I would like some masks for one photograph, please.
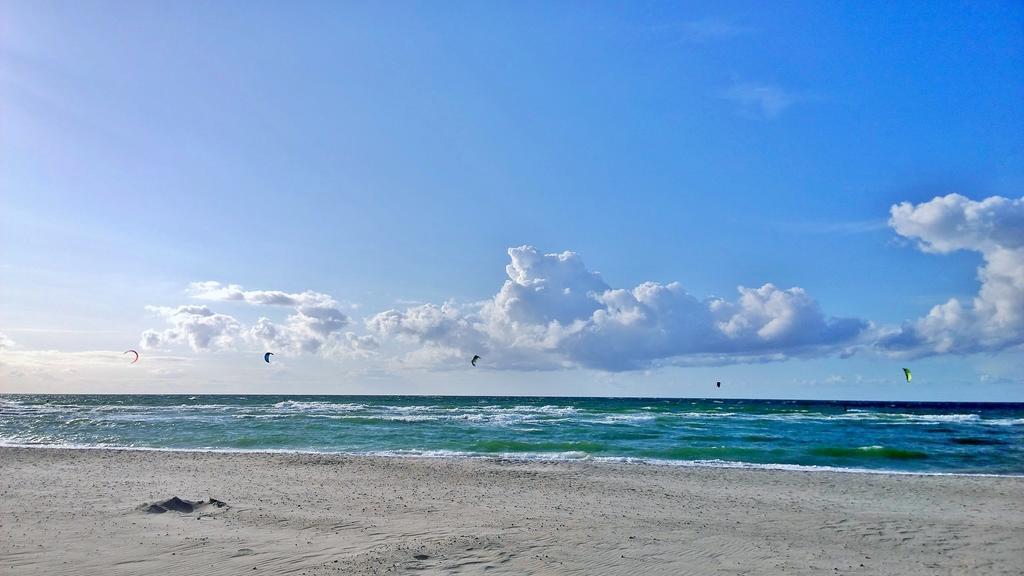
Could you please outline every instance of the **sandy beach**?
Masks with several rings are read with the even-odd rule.
[[[927,476],[698,468],[577,462],[536,463],[465,459],[427,459],[306,455],[2,448],[0,454],[0,569],[5,574],[382,574],[386,573],[599,574],[1020,574],[1024,557],[1024,478]],[[176,496],[190,500],[216,498],[228,507],[207,506],[190,513],[147,513],[144,506]]]

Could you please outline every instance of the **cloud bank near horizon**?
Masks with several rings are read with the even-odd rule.
[[[691,365],[765,361],[841,353],[844,347],[853,344],[869,325],[864,320],[826,316],[816,301],[799,287],[781,289],[769,283],[757,288],[738,287],[739,297],[733,301],[720,298],[699,299],[686,292],[679,283],[646,282],[629,289],[613,289],[574,252],[544,254],[530,245],[508,249],[507,279],[495,297],[478,305],[430,304],[381,312],[365,321],[368,330],[385,341],[400,340],[417,346],[409,360],[433,362],[478,353],[485,356],[492,367],[515,369],[548,369],[562,367],[580,367],[611,371],[633,370],[673,364]]]
[[[339,355],[366,354],[376,349],[378,344],[374,337],[343,330],[352,322],[330,295],[316,292],[289,293],[280,291],[247,291],[238,285],[208,281],[191,283],[185,293],[196,299],[220,302],[237,302],[259,307],[268,306],[291,307],[292,312],[283,323],[278,323],[265,316],[260,316],[250,327],[231,315],[215,312],[205,305],[188,304],[175,307],[150,306],[146,309],[163,318],[170,326],[162,330],[149,329],[143,332],[140,344],[145,349],[159,349],[185,344],[194,351],[235,348],[248,345],[288,355],[309,354]]]
[[[679,283],[644,282],[634,287],[613,288],[575,252],[545,253],[530,245],[508,248],[507,278],[494,296],[478,303],[429,303],[385,310],[354,323],[331,295],[313,291],[246,290],[239,285],[210,281],[190,283],[185,293],[196,301],[243,304],[258,309],[287,308],[291,313],[281,322],[262,315],[249,325],[232,315],[215,312],[206,303],[147,308],[169,325],[143,332],[141,345],[148,349],[186,346],[195,351],[256,347],[292,355],[311,354],[333,357],[374,359],[407,368],[437,369],[461,365],[474,354],[485,356],[488,368],[513,370],[590,369],[613,372],[672,366],[718,365],[877,353],[898,357],[991,352],[1018,347],[1024,342],[1024,201],[994,196],[977,202],[954,193],[915,205],[906,201],[891,207],[890,227],[902,237],[914,240],[921,251],[937,255],[964,249],[980,253],[985,263],[977,270],[981,288],[971,303],[953,299],[935,306],[927,316],[895,326],[878,326],[865,319],[830,316],[805,289],[766,283],[758,287],[738,286],[735,298],[695,297]]]

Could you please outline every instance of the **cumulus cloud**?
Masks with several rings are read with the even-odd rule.
[[[183,305],[176,308],[150,306],[149,310],[165,318],[172,327],[162,330],[148,330],[143,333],[141,345],[146,348],[160,348],[186,342],[193,350],[236,347],[246,343],[285,354],[319,353],[323,354],[368,355],[376,349],[376,339],[371,335],[360,336],[343,330],[351,323],[349,317],[339,310],[337,302],[328,294],[310,291],[298,293],[270,290],[246,290],[236,284],[224,284],[213,281],[191,283],[185,293],[198,300],[243,303],[259,307],[290,307],[294,311],[282,322],[277,322],[266,316],[261,316],[248,327],[233,316],[215,313],[205,305]]]
[[[336,306],[336,302],[329,295],[311,291],[307,291],[300,293],[290,293],[282,291],[266,290],[245,290],[238,284],[225,284],[215,281],[192,282],[186,292],[195,299],[213,301],[237,301],[259,306],[286,306],[290,307],[305,306]]]
[[[609,370],[639,369],[658,364],[706,364],[783,359],[793,356],[830,354],[855,341],[868,324],[858,319],[839,319],[826,316],[815,301],[800,288],[780,289],[769,283],[759,288],[740,288],[737,301],[714,298],[700,300],[686,292],[678,283],[663,284],[647,282],[630,289],[612,289],[597,272],[589,271],[576,253],[543,254],[531,245],[508,249],[510,264],[505,268],[508,278],[493,298],[479,305],[430,304],[382,312],[366,321],[367,328],[382,338],[412,342],[426,348],[417,351],[418,357],[446,358],[474,353],[487,354],[491,366],[523,368],[552,368],[562,366],[579,366]]]
[[[427,341],[455,346],[472,344],[476,338],[475,329],[470,319],[460,307],[453,302],[448,302],[440,306],[429,304],[407,308],[404,312],[392,309],[375,315],[367,321],[367,327],[375,333],[392,336],[411,341]]]
[[[341,332],[350,322],[349,318],[338,309],[336,301],[328,295],[309,291],[298,294],[290,294],[273,291],[241,291],[242,299],[254,305],[289,305],[294,307],[294,313],[290,315],[284,323],[275,323],[266,317],[260,317],[249,331],[248,336],[266,347],[293,353],[316,353],[328,350],[336,351],[346,349],[340,344],[349,342]]]
[[[249,336],[266,347],[298,353],[318,353],[330,339],[340,333],[342,328],[349,324],[349,319],[337,309],[329,306],[301,306],[282,324],[278,324],[265,317],[259,318],[249,331]]]
[[[236,340],[240,333],[241,325],[236,319],[228,315],[215,313],[206,306],[196,305],[184,305],[176,308],[150,306],[146,309],[164,318],[170,327],[163,330],[147,330],[143,332],[140,344],[145,349],[163,348],[175,344],[186,344],[192,349],[196,351],[230,347]]]
[[[633,287],[613,288],[574,252],[546,254],[529,245],[508,249],[507,279],[491,298],[475,303],[412,304],[374,314],[355,327],[330,295],[312,291],[247,290],[238,285],[209,281],[190,284],[186,293],[198,301],[245,303],[265,313],[249,324],[200,304],[149,308],[169,324],[164,329],[144,331],[141,344],[146,348],[186,345],[195,350],[247,346],[288,354],[397,357],[404,366],[433,367],[458,364],[477,353],[485,357],[485,367],[528,370],[580,367],[612,371],[643,369],[665,365],[699,365],[775,361],[798,357],[843,356],[872,345],[888,353],[907,355],[993,351],[1024,345],[1024,199],[993,197],[978,202],[953,194],[919,204],[903,203],[892,207],[889,226],[927,253],[942,254],[965,249],[979,253],[984,261],[977,274],[981,287],[971,302],[954,298],[933,308],[925,317],[906,322],[899,328],[877,328],[858,318],[836,318],[825,313],[817,301],[800,287],[780,287],[770,283],[755,287],[738,286],[736,296],[701,298],[689,293],[678,283],[645,282]],[[275,318],[273,308],[289,309]]]
[[[4,333],[0,332],[0,350],[10,349],[15,346],[15,342],[11,339]]]
[[[332,342],[333,352],[349,356],[368,357],[373,355],[380,347],[379,341],[374,336],[367,334],[359,335],[354,332],[348,331]]]
[[[977,273],[981,289],[969,303],[954,298],[933,307],[925,317],[906,322],[898,330],[891,330],[880,339],[879,345],[883,350],[910,355],[998,351],[1024,344],[1024,198],[1012,199],[997,196],[975,201],[958,194],[951,194],[916,205],[906,202],[891,207],[889,224],[899,235],[916,241],[918,248],[927,253],[942,254],[963,250],[978,252],[984,260]]]

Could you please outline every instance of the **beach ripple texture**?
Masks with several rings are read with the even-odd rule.
[[[49,447],[341,453],[398,456],[510,458],[524,460],[592,459],[655,464],[892,472],[1024,475],[1024,404],[908,403],[609,398],[377,396],[0,395],[0,445]]]

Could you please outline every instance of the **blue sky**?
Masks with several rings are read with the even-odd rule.
[[[0,7],[0,323],[6,358],[0,391],[236,391],[354,393],[468,393],[1024,400],[1022,287],[1013,281],[1024,232],[1019,214],[1024,182],[1024,12],[1019,3],[772,4],[748,3],[350,3],[4,2]],[[631,290],[647,282],[679,284],[669,308],[643,307],[632,317],[602,291]],[[512,247],[535,246],[537,255],[575,252],[575,259],[524,271],[525,284],[504,290]],[[764,313],[743,307],[737,287],[758,288],[775,285],[781,308]],[[924,319],[953,297],[968,310],[940,327]],[[572,297],[531,302],[516,290],[536,291],[542,284],[571,290]],[[476,349],[486,350],[489,366],[469,372],[456,360]],[[250,291],[320,295],[271,305]],[[144,362],[127,369],[119,353],[145,344]],[[757,329],[789,314],[797,320],[774,336]],[[282,348],[275,368],[251,362],[269,347]],[[193,283],[212,281],[241,290],[206,294]],[[978,267],[994,272],[982,305],[970,304],[984,289]],[[195,327],[219,331],[209,343],[187,339]],[[914,365],[916,386],[899,385],[900,366]],[[709,313],[715,297],[740,311]],[[985,236],[951,237],[975,223]],[[856,320],[841,331],[829,319]],[[577,258],[586,271],[564,272]]]

